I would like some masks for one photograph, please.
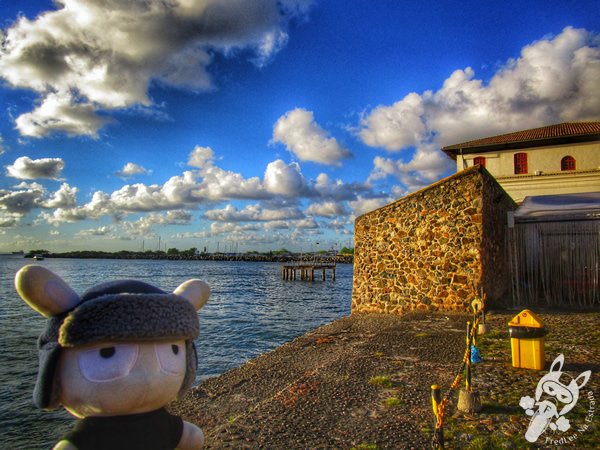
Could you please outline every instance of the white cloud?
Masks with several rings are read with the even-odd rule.
[[[98,191],[93,194],[91,201],[82,206],[72,207],[60,207],[51,212],[42,212],[39,216],[39,220],[44,220],[52,225],[57,226],[63,223],[69,223],[81,221],[89,219],[96,219],[102,216],[111,215],[118,216],[119,212],[115,210],[114,206],[111,202],[109,195],[101,191]]]
[[[277,209],[265,209],[256,203],[252,205],[248,205],[242,210],[238,210],[234,205],[227,205],[224,209],[218,210],[210,210],[205,212],[205,217],[211,220],[223,222],[241,222],[264,221],[274,221],[303,218],[304,216],[300,210],[294,207],[281,208]]]
[[[346,208],[342,203],[338,202],[328,201],[329,202],[314,203],[309,206],[306,211],[307,213],[315,216],[328,217],[344,216],[350,214]]]
[[[204,147],[197,145],[190,154],[187,164],[192,167],[200,168],[204,168],[208,166],[212,166],[212,162],[214,158],[214,150],[210,147]]]
[[[64,182],[59,189],[53,194],[51,198],[43,203],[44,208],[65,208],[74,207],[76,204],[76,193],[78,192],[78,188],[69,186],[70,185]]]
[[[596,120],[600,117],[600,90],[597,83],[600,78],[600,50],[598,37],[586,30],[567,27],[558,36],[537,41],[523,48],[519,58],[507,61],[487,83],[475,78],[475,72],[470,68],[454,71],[437,91],[427,91],[422,94],[411,93],[390,106],[379,105],[362,118],[359,136],[365,144],[394,152],[417,148],[412,160],[406,161],[376,158],[371,180],[394,174],[409,190],[437,179],[450,168],[449,161],[444,162],[439,151],[440,147],[473,139],[567,121]]]
[[[424,112],[423,98],[415,93],[410,93],[402,100],[395,103],[391,106],[379,106],[372,110],[362,121],[362,129],[359,134],[363,142],[372,147],[381,147],[389,151],[397,151],[404,148],[416,146],[427,138],[427,129],[422,120]]]
[[[12,228],[18,225],[23,215],[19,213],[9,212],[1,208],[1,203],[0,205],[0,228]],[[0,203],[1,201],[1,193],[0,195]]]
[[[114,231],[115,231],[114,227],[110,226],[103,226],[92,229],[80,230],[75,236],[84,237],[89,237],[110,236],[114,236]]]
[[[16,187],[20,190],[12,191],[0,190],[0,211],[4,211],[10,214],[17,214],[22,216],[30,212],[32,209],[40,206],[45,191],[43,187],[42,187],[34,183],[31,185],[20,185]]]
[[[116,172],[116,175],[122,178],[129,178],[134,176],[144,174],[142,175],[150,174],[151,171],[137,164],[132,162],[127,162],[124,166],[120,171]]]
[[[281,195],[289,197],[297,197],[307,193],[307,182],[301,172],[300,167],[297,163],[286,164],[283,160],[279,159],[268,164],[264,174],[264,185],[267,191],[273,194]]]
[[[260,229],[257,225],[251,224],[246,224],[242,225],[237,223],[227,223],[215,222],[211,224],[210,231],[211,234],[205,236],[217,235],[222,234],[226,234],[231,237],[243,235],[249,231],[257,231]]]
[[[79,189],[64,182],[57,191],[48,195],[44,187],[36,183],[23,183],[16,187],[17,191],[2,191],[0,201],[6,211],[16,211],[23,215],[35,208],[53,211],[41,211],[35,223],[46,222],[55,226],[108,216],[117,221],[130,224],[124,231],[131,235],[145,235],[150,233],[153,225],[189,224],[192,215],[184,210],[196,210],[202,205],[214,205],[231,200],[243,201],[256,200],[261,202],[237,208],[232,205],[206,211],[204,217],[217,222],[260,222],[265,223],[286,221],[291,228],[298,227],[301,220],[309,221],[300,209],[301,199],[309,199],[315,203],[308,211],[315,216],[330,217],[350,214],[344,202],[358,199],[360,195],[373,196],[372,188],[368,184],[356,183],[346,184],[340,180],[333,180],[323,172],[313,181],[306,180],[297,162],[287,163],[280,159],[270,162],[265,169],[263,180],[259,177],[245,178],[239,173],[228,171],[216,165],[214,151],[209,147],[196,146],[189,156],[187,163],[192,169],[170,178],[162,184],[133,183],[124,185],[110,193],[96,190],[88,203],[77,205],[76,198]],[[6,169],[15,176],[24,177],[59,175],[63,165],[60,159],[33,160],[23,156]],[[118,173],[125,175],[144,172],[145,168],[130,162]],[[125,217],[138,213],[150,213],[133,222],[125,222]]]
[[[273,136],[273,141],[283,143],[289,151],[296,155],[302,161],[310,161],[323,164],[341,166],[341,160],[351,157],[351,153],[340,145],[334,137],[328,137],[326,132],[315,122],[313,113],[304,109],[298,108],[288,112],[283,116],[279,118],[274,127]]]
[[[260,180],[257,176],[248,179],[244,178],[241,174],[225,170],[217,166],[210,164],[199,172],[203,179],[198,187],[197,194],[200,197],[211,200],[236,199],[257,199],[269,197],[269,193],[265,192]]]
[[[192,219],[192,215],[188,211],[182,210],[174,210],[161,214],[152,212],[142,217],[135,221],[126,222],[126,221],[121,222],[121,226],[126,235],[133,236],[153,236],[156,234],[152,232],[153,225],[159,225],[163,226],[170,225],[186,225],[190,223]]]
[[[390,198],[365,198],[359,197],[357,200],[348,202],[353,211],[354,216],[358,216],[374,210],[384,206],[394,200]]]
[[[124,186],[110,195],[110,200],[115,209],[122,211],[151,211],[177,209],[195,205],[201,202],[202,198],[196,192],[199,188],[199,186],[196,174],[190,171],[186,171],[180,176],[174,176],[162,185],[147,185],[140,183]]]
[[[2,135],[0,135],[0,155],[1,155],[6,152],[5,151],[4,139]]]
[[[6,166],[8,176],[20,179],[38,179],[42,178],[58,180],[64,166],[64,161],[59,158],[45,158],[33,160],[26,156],[16,158],[14,164]]]
[[[165,225],[186,225],[190,223],[192,219],[192,214],[187,211],[183,210],[175,210],[171,211],[168,211],[164,214],[160,214],[152,213],[148,215],[145,219],[149,222],[154,224]]]
[[[441,174],[447,171],[454,166],[445,155],[431,144],[427,144],[417,148],[412,159],[407,163],[397,160],[378,156],[373,159],[374,167],[369,177],[369,181],[373,181],[384,178],[391,175],[400,181],[405,188],[404,194],[409,193],[429,185],[433,182],[438,180]]]
[[[96,115],[94,106],[90,103],[76,101],[70,93],[66,92],[48,93],[39,106],[29,113],[24,113],[16,119],[16,126],[21,135],[39,138],[56,131],[63,132],[69,135],[84,135],[96,138],[98,129],[110,121]]]
[[[296,228],[301,229],[316,229],[320,228],[318,224],[313,217],[307,217],[306,218],[297,220],[293,222],[293,224]]]
[[[10,86],[34,90],[41,96],[41,106],[17,118],[17,125],[22,134],[37,137],[56,131],[94,136],[107,121],[96,112],[136,105],[152,105],[148,92],[153,81],[195,91],[212,89],[214,85],[208,69],[215,53],[232,55],[239,49],[249,49],[251,60],[260,66],[266,63],[287,41],[286,25],[293,18],[308,13],[307,2],[286,2],[282,5],[278,0],[259,0],[250,2],[235,0],[214,0],[166,2],[158,0],[143,1],[113,0],[108,3],[91,0],[55,1],[57,9],[43,13],[31,21],[22,15],[4,33],[3,45],[0,51],[0,75]]]
[[[347,219],[342,219],[338,218],[333,220],[326,223],[327,228],[334,230],[335,230],[339,233],[343,234],[347,234],[352,233],[352,231],[347,229],[348,226],[352,226],[353,222]]]
[[[339,179],[334,181],[325,173],[322,173],[318,175],[316,180],[312,187],[316,194],[318,196],[324,199],[335,201],[354,200],[358,194],[371,191],[371,187],[365,184],[356,182],[346,183]]]

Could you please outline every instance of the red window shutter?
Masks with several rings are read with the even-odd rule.
[[[566,156],[562,158],[561,163],[561,171],[577,170],[576,169],[576,160],[571,156]]]
[[[517,174],[527,174],[528,172],[527,153],[516,153],[514,156],[514,173]]]
[[[481,156],[477,156],[479,157],[475,157],[473,161],[474,163],[474,165],[479,165],[483,167],[486,167],[486,158]]]

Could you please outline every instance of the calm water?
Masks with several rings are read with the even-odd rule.
[[[40,263],[57,273],[79,293],[96,284],[107,280],[129,278],[146,281],[170,292],[182,282],[191,278],[201,278],[211,286],[212,294],[208,304],[200,311],[201,334],[196,342],[199,359],[197,382],[209,377],[218,375],[266,352],[312,329],[350,313],[352,274],[352,265],[338,265],[335,282],[327,281],[306,282],[281,280],[280,264],[274,263],[194,261],[148,261],[47,259]],[[31,397],[37,371],[36,340],[46,321],[30,309],[16,294],[13,283],[14,275],[19,268],[32,262],[21,257],[0,256],[0,449],[50,449],[58,438],[72,426],[73,420],[65,411],[43,412],[34,408]]]

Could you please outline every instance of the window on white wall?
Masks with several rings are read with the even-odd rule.
[[[566,156],[561,159],[561,171],[577,170],[576,169],[576,159],[571,156]]]
[[[517,174],[527,174],[528,172],[528,168],[527,153],[516,153],[514,156],[514,173]]]

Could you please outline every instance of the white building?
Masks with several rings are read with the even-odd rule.
[[[508,194],[519,204],[527,196],[581,193],[600,191],[600,122],[580,122],[576,123],[565,123],[474,140],[445,147],[441,149],[457,163],[457,171],[478,164],[484,166],[497,180]]]

